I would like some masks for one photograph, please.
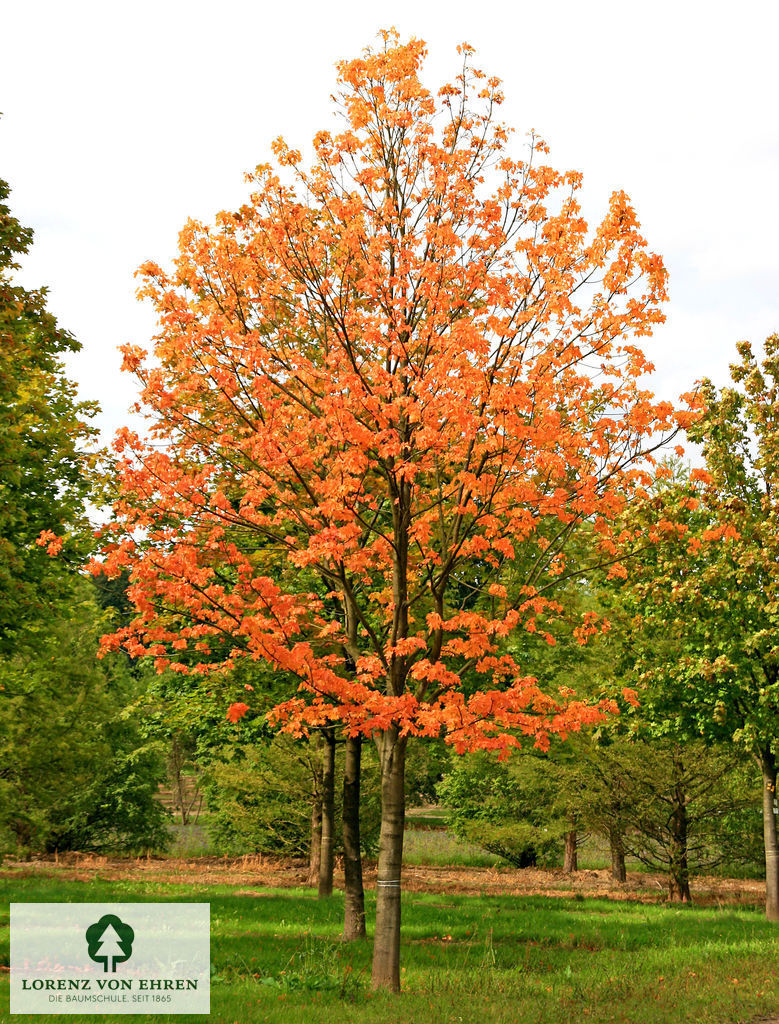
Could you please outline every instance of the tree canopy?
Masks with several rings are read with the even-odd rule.
[[[635,340],[661,321],[666,273],[660,258],[648,251],[627,196],[618,192],[591,238],[576,201],[581,175],[557,172],[542,162],[547,147],[533,138],[526,161],[507,156],[507,129],[494,119],[500,85],[468,67],[434,99],[417,78],[425,47],[386,36],[383,50],[339,66],[345,131],[317,134],[313,169],[281,141],[274,147],[289,184],[266,164],[248,177],[255,191],[239,212],[220,214],[213,229],[191,221],[183,231],[175,270],[144,264],[142,293],[156,306],[161,327],[151,362],[135,347],[126,348],[124,365],[142,380],[142,405],[155,419],[148,443],[128,429],[118,434],[122,496],[116,507],[117,543],[106,547],[110,572],[133,566],[131,594],[141,615],[106,643],[155,656],[159,666],[183,672],[223,669],[245,655],[264,658],[300,679],[311,697],[283,709],[305,723],[336,715],[368,733],[394,724],[410,733],[452,732],[460,746],[514,743],[504,726],[537,731],[532,709],[551,710],[532,680],[500,649],[500,638],[517,628],[532,629],[552,604],[547,594],[565,570],[564,542],[588,518],[596,522],[596,557],[611,553],[608,524],[620,507],[648,439],[679,420],[669,403],[653,403],[636,381],[649,365]],[[448,598],[459,582],[495,599],[493,611],[464,611]],[[464,701],[459,685],[465,664],[485,680],[487,693]],[[273,575],[262,564],[269,546],[285,569]],[[311,575],[321,578],[327,593],[313,591]]]

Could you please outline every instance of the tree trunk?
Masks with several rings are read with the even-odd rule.
[[[678,874],[669,874],[668,890],[669,894],[669,900],[672,902],[680,902],[687,903],[691,902],[691,897],[689,885],[689,876],[683,873]]]
[[[376,917],[372,974],[373,989],[385,988],[393,992],[400,992],[400,969],[399,965],[401,908],[401,872],[405,811],[405,763],[406,737],[399,737],[397,728],[387,729],[378,742],[381,765],[381,800],[382,808],[378,868]]]
[[[689,883],[688,854],[688,820],[686,795],[682,781],[684,770],[680,758],[674,755],[674,765],[677,775],[677,781],[672,794],[671,834],[669,872],[669,897],[670,901],[691,902]]]
[[[565,840],[564,861],[563,870],[567,873],[572,873],[578,871],[577,842],[577,833],[574,828],[565,834]]]
[[[172,789],[174,802],[181,815],[181,822],[184,827],[188,824],[188,810],[185,798],[184,783],[182,771],[186,758],[179,734],[174,734],[171,739],[171,744],[168,761],[168,771]]]
[[[776,757],[770,749],[762,750],[760,756],[763,780],[763,814],[766,881],[766,918],[771,921],[779,921],[779,843],[777,837],[777,768]]]
[[[309,868],[307,883],[310,887],[318,884],[321,859],[322,817],[322,808],[321,791],[316,785],[312,797],[311,834],[310,847]]]
[[[348,941],[366,938],[364,896],[360,844],[360,786],[362,739],[359,735],[355,737],[348,737],[346,741],[343,792],[343,834],[345,883],[344,926],[343,938]]]
[[[318,889],[319,899],[331,897],[333,890],[334,842],[334,788],[335,766],[335,733],[332,727],[323,730],[322,799],[321,847]]]
[[[612,829],[609,833],[609,838],[611,854],[611,872],[613,880],[621,883],[626,881],[626,876],[625,853],[622,833],[617,829]]]

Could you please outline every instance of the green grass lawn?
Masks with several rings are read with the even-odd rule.
[[[312,890],[256,889],[143,882],[65,881],[55,875],[17,871],[0,880],[3,900],[0,923],[0,962],[8,965],[8,904],[12,901],[194,901],[211,903],[213,973],[210,1020],[229,1023],[317,1024],[321,1022],[403,1024],[553,1024],[582,1021],[634,1024],[734,1024],[779,1011],[779,928],[766,923],[759,908],[705,909],[579,898],[449,896],[412,893],[405,895],[402,957],[404,994],[398,998],[369,992],[370,944],[343,944],[338,940],[343,906],[340,895],[321,903]],[[8,1015],[8,974],[2,971],[1,1019],[47,1022],[61,1017]],[[129,1018],[107,1015],[98,1019],[120,1021]],[[138,1015],[131,1019],[158,1019],[159,1015]],[[179,1014],[178,1020],[204,1020]]]

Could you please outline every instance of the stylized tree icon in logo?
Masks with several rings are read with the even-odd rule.
[[[88,954],[93,961],[103,963],[105,972],[116,970],[116,964],[129,960],[132,953],[132,945],[134,938],[134,930],[115,915],[106,914],[95,923],[89,926],[86,932],[86,938],[88,945]]]

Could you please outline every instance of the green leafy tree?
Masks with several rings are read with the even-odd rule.
[[[753,862],[757,852],[749,834],[759,816],[759,795],[746,777],[743,764],[734,764],[733,750],[722,746],[708,746],[699,740],[683,742],[654,738],[623,743],[618,756],[624,766],[629,766],[629,776],[624,790],[622,807],[627,819],[626,845],[629,852],[651,868],[666,872],[670,900],[691,901],[690,876],[726,863],[732,865]]]
[[[701,445],[706,468],[688,474],[669,472],[665,486],[632,509],[628,530],[644,532],[652,541],[634,564],[621,597],[632,616],[629,640],[641,700],[658,733],[730,743],[748,754],[759,768],[763,787],[763,833],[766,870],[766,912],[769,919],[779,921],[779,851],[776,798],[779,710],[779,556],[779,334],[766,339],[764,360],[759,363],[747,341],[738,345],[739,361],[730,367],[734,386],[717,390],[709,380],[701,385],[707,411],[689,431],[690,439]]]
[[[300,857],[309,855],[312,780],[317,768],[319,751],[310,744],[281,735],[263,742],[233,743],[214,754],[206,769],[206,793],[210,812],[209,831],[218,850],[228,853],[262,852]],[[366,745],[360,801],[362,853],[375,855],[378,845],[380,817],[378,766],[376,755]],[[334,849],[342,845],[341,814],[335,813]],[[344,749],[340,743],[336,749],[336,773],[341,775]]]
[[[168,840],[167,817],[155,796],[165,769],[156,746],[143,741],[135,721],[123,713],[139,686],[123,656],[97,662],[94,652],[106,621],[95,605],[92,585],[86,580],[71,583],[71,596],[56,608],[57,616],[38,629],[34,642],[0,658],[0,847],[26,851],[66,850],[125,851],[164,847]]]
[[[447,811],[448,822],[455,834],[501,857],[515,866],[551,865],[559,862],[569,824],[565,808],[559,805],[560,788],[546,756],[531,754],[501,762],[492,753],[473,753],[457,759],[438,787],[439,796]]]
[[[19,224],[7,205],[8,185],[0,180],[0,652],[12,652],[22,632],[50,614],[52,603],[66,592],[71,578],[66,569],[67,562],[80,562],[89,540],[84,508],[89,489],[91,458],[84,452],[95,432],[89,421],[97,409],[96,403],[78,401],[75,384],[64,374],[63,355],[81,348],[76,340],[60,327],[46,307],[46,289],[28,290],[13,282],[20,260],[31,244],[32,232]],[[50,559],[49,554],[62,552],[63,560]]]
[[[79,401],[75,386],[65,372],[63,358],[81,347],[46,308],[46,289],[31,290],[16,284],[15,275],[32,241],[32,231],[23,228],[7,207],[8,185],[0,180],[0,845],[25,850],[68,849],[127,849],[166,845],[167,835],[164,813],[154,798],[160,770],[157,752],[141,740],[134,722],[122,713],[136,683],[126,658],[112,658],[100,665],[95,660],[99,634],[109,623],[96,606],[94,589],[79,573],[93,543],[85,506],[96,480],[96,456],[89,450],[96,430],[89,422],[98,409],[96,403]]]

